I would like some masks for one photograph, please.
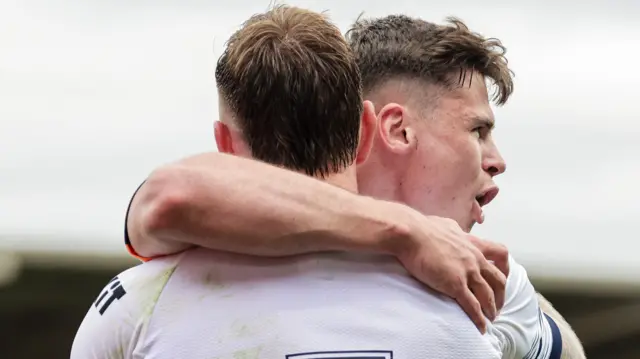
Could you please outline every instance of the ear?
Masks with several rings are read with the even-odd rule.
[[[372,148],[377,126],[377,121],[374,106],[371,101],[364,101],[363,106],[363,111],[360,124],[359,140],[356,160],[356,164],[358,165],[366,161],[370,153]]]
[[[233,146],[233,138],[231,132],[231,130],[228,125],[220,121],[216,121],[214,125],[214,133],[217,147],[219,152],[230,154],[235,154]]]
[[[396,103],[388,103],[380,111],[377,116],[379,123],[378,132],[382,142],[387,148],[393,152],[401,154],[408,153],[416,148],[417,141],[415,131],[408,118],[407,109],[403,106]]]

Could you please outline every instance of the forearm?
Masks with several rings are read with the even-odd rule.
[[[208,153],[191,157],[155,171],[141,188],[132,204],[128,220],[130,237],[135,249],[143,256],[157,256],[192,245],[227,251],[257,255],[276,256],[331,250],[344,250],[389,251],[388,240],[405,230],[395,221],[404,206],[380,201],[357,195],[306,176],[255,161],[217,153]]]
[[[538,300],[541,310],[554,320],[561,332],[563,347],[561,359],[582,359],[586,358],[581,342],[569,324],[563,317],[552,305],[548,300],[538,293]]]

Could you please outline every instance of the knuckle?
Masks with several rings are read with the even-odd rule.
[[[498,281],[497,279],[498,286],[502,289],[506,288],[506,285],[507,281],[505,276],[501,275],[499,276],[498,277]]]
[[[448,288],[449,286],[449,291],[455,294],[457,294],[461,293],[465,290],[467,286],[466,283],[466,278],[460,275],[455,275],[449,283]]]
[[[496,253],[501,256],[507,257],[509,253],[509,251],[507,247],[503,244],[499,243],[494,243]]]
[[[488,262],[485,256],[481,251],[474,247],[471,251],[473,255],[473,259],[477,266],[484,267],[488,266]]]
[[[466,272],[471,273],[479,271],[478,257],[474,254],[470,253],[462,256],[462,263]]]
[[[478,312],[482,312],[482,307],[479,301],[475,300],[472,302],[472,306],[474,310],[474,311]]]
[[[482,246],[484,241],[477,237],[471,234],[466,233],[466,239],[472,243],[476,246]]]
[[[491,278],[491,282],[498,286],[499,287],[505,287],[507,279],[505,275],[500,271],[492,265],[490,265],[485,268],[482,269],[482,275],[486,278]]]
[[[490,295],[488,299],[488,307],[492,308],[490,310],[491,312],[495,311],[496,304],[495,299],[493,295]]]
[[[507,278],[503,273],[498,270],[496,275],[498,279],[498,284],[503,287],[505,287],[507,283]]]
[[[476,251],[480,251],[484,250],[485,247],[486,249],[486,245],[485,241],[479,238],[469,234],[466,234],[465,238],[464,238],[466,243],[467,243],[469,248],[471,248]]]
[[[480,272],[479,270],[477,271],[471,272],[469,276],[469,281],[475,284],[476,284],[480,283],[484,281],[484,277]]]

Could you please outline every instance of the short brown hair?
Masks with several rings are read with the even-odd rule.
[[[362,105],[361,79],[354,56],[340,31],[325,15],[299,8],[280,5],[265,13],[252,16],[228,41],[226,49],[217,63],[216,79],[219,92],[236,116],[240,127],[251,150],[254,158],[312,175],[322,176],[340,170],[353,163],[357,151]]]
[[[357,58],[365,93],[369,92],[389,79],[401,76],[416,78],[451,88],[462,86],[466,83],[465,75],[470,70],[477,71],[485,77],[492,80],[496,89],[492,98],[499,105],[505,104],[513,91],[513,73],[509,68],[505,57],[506,49],[498,39],[486,38],[479,34],[470,31],[460,19],[448,18],[448,25],[439,25],[402,15],[392,15],[386,17],[370,20],[358,20],[347,33],[346,37]]]

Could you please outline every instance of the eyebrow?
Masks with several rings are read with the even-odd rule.
[[[492,119],[485,117],[473,117],[470,122],[474,124],[474,126],[478,126],[481,125],[486,127],[492,131],[495,127],[495,121]]]

